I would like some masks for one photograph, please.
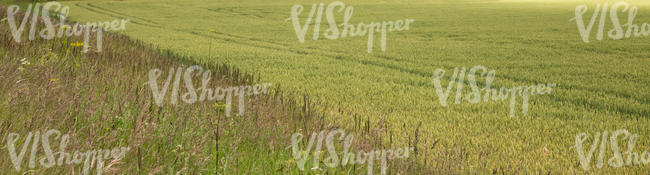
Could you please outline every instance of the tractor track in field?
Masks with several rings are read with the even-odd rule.
[[[108,9],[97,6],[90,3],[87,3],[88,6],[91,7],[98,9],[99,9],[116,14],[123,16],[135,18],[150,23],[157,25],[159,25],[158,23],[144,18],[142,18],[135,16],[130,15],[118,12]]]
[[[75,6],[85,9],[92,12],[108,16],[120,19],[129,19],[131,23],[142,25],[150,27],[156,27],[154,26],[159,24],[152,22],[152,23],[156,24],[154,25],[142,23],[135,20],[128,18],[124,18],[127,17],[131,17],[133,16],[125,15],[121,16],[121,15],[110,14],[110,13],[99,11],[104,9],[102,8],[93,9],[93,8],[90,3],[87,3],[88,7],[80,5],[80,3],[75,3]],[[96,10],[99,9],[101,10]],[[136,16],[135,18],[137,18]]]
[[[284,52],[288,52],[302,55],[315,54],[333,59],[389,69],[394,71],[403,72],[422,77],[431,77],[432,73],[404,68],[389,64],[376,62],[365,60],[351,59],[355,56],[339,51],[334,51],[314,48],[298,49],[291,49],[285,44],[259,39],[219,32],[215,32],[217,36],[202,34],[198,32],[175,29],[165,28],[158,25],[152,25],[134,22],[134,23],[163,30],[170,30],[223,41],[255,48],[267,49]],[[550,96],[554,101],[561,102],[565,102],[579,106],[587,107],[596,111],[614,111],[619,113],[644,117],[644,114],[650,113],[650,110],[632,111],[616,106],[613,107],[614,109],[601,108],[602,105],[593,102],[579,103],[572,99]],[[593,93],[603,93],[608,96],[613,96],[618,98],[622,97],[633,101],[643,105],[650,105],[650,100],[639,99],[631,94],[623,93],[619,93],[612,90],[607,90],[591,88],[577,85],[569,86],[557,86],[553,88],[557,89],[574,90],[589,91]],[[536,84],[545,84],[547,83],[528,79],[502,75],[498,75],[494,78],[501,78],[516,82],[520,82]],[[414,61],[406,60],[401,60],[391,56],[383,55],[377,55],[372,57],[394,62],[405,62],[409,64],[423,64]],[[116,16],[105,12],[99,10],[109,11],[107,9],[99,7],[93,5],[96,9],[80,6],[78,2],[76,5],[93,12],[115,17]],[[404,84],[416,87],[431,86],[426,83],[413,83],[395,82],[400,84]],[[438,68],[453,69],[455,66],[441,65],[430,65],[433,66],[438,66]],[[260,44],[250,43],[246,41],[240,41],[237,39],[268,44],[269,46]],[[478,86],[485,86],[484,82],[476,82]],[[220,10],[210,10],[217,12],[227,10],[224,8]],[[158,24],[159,23],[147,20],[142,21]],[[130,16],[128,15],[113,12],[119,15]],[[140,17],[133,17],[140,19]]]
[[[209,9],[207,10],[219,13],[226,12],[226,11],[231,14],[243,16],[247,17],[251,16],[257,18],[262,18],[264,17],[259,15],[253,14],[242,13],[236,12],[234,10],[239,7],[230,7],[228,8],[223,8]]]

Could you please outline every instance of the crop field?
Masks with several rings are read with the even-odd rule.
[[[323,114],[323,121],[310,128],[301,125],[305,136],[329,127],[356,131],[361,138],[382,148],[413,147],[415,156],[405,162],[427,170],[396,170],[407,166],[395,163],[388,174],[548,174],[643,174],[650,171],[650,163],[628,164],[630,144],[643,160],[650,150],[650,24],[650,3],[642,1],[530,0],[374,0],[336,1],[260,0],[89,0],[60,2],[70,7],[69,20],[84,22],[129,19],[125,29],[113,33],[126,36],[151,48],[167,50],[201,65],[223,65],[253,76],[261,82],[273,82],[273,88],[295,101],[295,106],[306,106]],[[184,163],[199,167],[194,173],[186,170],[181,174],[213,174],[215,170],[220,174],[275,174],[321,174],[308,163],[305,171],[290,163],[286,166],[266,162],[291,160],[291,134],[300,120],[288,120],[281,136],[260,139],[262,145],[273,145],[271,157],[259,157],[252,153],[245,154],[213,153],[207,148],[198,148],[197,157],[218,155],[251,159],[227,170],[228,165],[219,164],[216,168],[199,158]],[[348,23],[357,26],[395,22],[395,30],[382,32],[378,24],[373,36],[366,30],[362,36],[354,36],[341,25],[335,38],[330,23],[344,24],[346,7],[353,7]],[[618,14],[624,37],[632,5],[636,9],[634,21],[645,34],[612,39],[617,32],[610,16]],[[499,88],[527,87],[544,85],[547,91],[529,96],[506,94],[501,100],[496,97]],[[599,133],[606,131],[611,135],[622,129],[639,136],[635,144],[628,136],[605,136],[599,141]],[[607,4],[614,9],[616,2],[625,2],[630,5],[627,11],[596,10],[597,5]],[[274,128],[240,124],[229,128],[241,132]],[[281,110],[280,118],[302,116],[306,110]],[[179,172],[181,165],[157,171],[168,174]],[[586,5],[586,12],[577,20],[577,11],[581,5]],[[197,133],[208,133],[209,128],[198,124]],[[145,70],[138,70],[138,80],[148,78]],[[272,108],[285,104],[271,103],[254,103]],[[587,139],[577,145],[579,133],[586,133]],[[591,31],[583,34],[581,28],[592,22]],[[309,12],[322,3],[323,12],[315,10],[312,19]],[[303,8],[293,19],[292,14],[297,4]],[[624,166],[613,166],[617,160],[621,153]],[[323,174],[347,174],[345,169]],[[190,107],[179,110],[198,115]],[[473,89],[470,79],[476,79],[478,89]],[[328,21],[329,10],[333,10],[334,20]],[[174,142],[182,142],[192,136],[183,136]],[[137,169],[138,174],[153,171]],[[154,158],[149,163],[165,162]],[[582,161],[583,152],[590,162]],[[247,136],[247,141],[254,140],[255,136]],[[496,90],[492,94],[486,86]],[[367,173],[357,169],[356,174]],[[616,142],[621,151],[617,154]],[[337,2],[333,9],[327,7]],[[321,12],[322,20],[316,17]],[[155,145],[164,143],[151,141]]]

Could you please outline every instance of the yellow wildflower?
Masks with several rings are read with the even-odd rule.
[[[84,45],[84,43],[82,42],[74,42],[70,44],[70,46],[75,47],[80,47]]]
[[[216,108],[220,108],[225,107],[225,104],[220,104],[216,102],[215,101],[214,107]]]

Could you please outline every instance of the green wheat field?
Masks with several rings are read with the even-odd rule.
[[[87,22],[129,19],[124,30],[104,33],[104,51],[85,53],[71,45],[70,41],[83,41],[82,37],[14,42],[7,20],[1,23],[0,74],[0,174],[82,174],[83,165],[30,166],[28,149],[20,170],[16,170],[8,151],[9,133],[21,134],[16,147],[20,150],[28,133],[53,129],[70,134],[71,140],[67,150],[87,150],[103,148],[130,147],[124,158],[109,161],[103,165],[103,174],[368,174],[366,165],[327,167],[322,163],[315,169],[309,157],[304,171],[299,169],[292,151],[291,134],[303,133],[304,148],[311,133],[340,128],[355,136],[354,149],[369,150],[414,147],[410,157],[389,161],[387,174],[647,174],[650,170],[650,83],[650,36],[644,35],[612,39],[608,35],[615,26],[610,17],[617,14],[621,24],[628,24],[628,12],[633,6],[637,9],[634,24],[650,32],[650,2],[641,1],[539,0],[346,0],[342,1],[254,0],[89,0],[85,1],[61,1],[70,11],[68,21]],[[245,115],[224,116],[224,109],[214,102],[156,106],[148,81],[150,69],[161,69],[165,79],[170,68],[192,66],[199,65],[212,71],[214,84],[235,86],[269,82],[273,84],[267,94],[247,99]],[[320,23],[315,17],[306,25],[312,5],[324,4],[324,10],[335,1],[354,8],[349,24],[391,21],[412,19],[406,30],[387,32],[383,51],[380,31],[373,34],[372,52],[368,52],[368,35],[327,39],[324,33],[330,28],[325,12]],[[467,102],[466,95],[472,93],[467,76],[462,80],[451,78],[455,68],[469,70],[479,65],[494,71],[492,88],[555,84],[547,94],[529,96],[526,115],[521,96],[516,97],[511,116],[511,100],[481,100],[477,103]],[[601,11],[607,18],[595,18],[588,42],[584,42],[576,19],[576,8],[581,5],[588,7],[582,21],[588,26],[597,5],[609,4],[610,8],[619,1],[629,4],[628,11]],[[634,148],[640,163],[629,163],[629,138],[611,136],[594,142],[597,133],[614,132],[621,129],[638,136]],[[451,82],[449,98],[443,106],[434,80],[437,68],[447,72],[438,80],[444,91]],[[297,17],[300,27],[307,27],[302,43],[291,18],[293,5],[305,7]],[[0,18],[7,17],[7,5],[19,4],[22,13],[30,2],[5,1],[0,14]],[[606,142],[617,139],[623,166],[611,166],[617,155],[615,143]],[[578,152],[587,154],[595,147],[586,171]],[[335,7],[334,19],[339,24],[344,23],[344,12]],[[576,138],[581,132],[588,135],[581,147],[576,147]],[[488,80],[485,76],[475,76],[479,88],[483,88]],[[604,25],[602,41],[597,39],[602,19]],[[382,174],[376,161],[373,174]],[[319,24],[318,39],[314,40],[314,30]],[[455,102],[458,91],[462,93],[460,103]],[[466,87],[456,89],[461,82]],[[94,167],[89,174],[97,174]]]

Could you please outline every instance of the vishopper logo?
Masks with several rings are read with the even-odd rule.
[[[29,149],[31,143],[31,152],[28,163],[29,169],[35,169],[38,167],[37,162],[44,168],[50,168],[54,166],[75,165],[81,164],[83,161],[83,169],[82,173],[85,175],[89,174],[89,169],[96,165],[96,171],[98,175],[103,174],[104,162],[105,160],[116,159],[120,159],[124,158],[126,153],[130,150],[130,147],[123,147],[111,149],[90,150],[85,152],[74,151],[73,154],[65,151],[70,137],[68,134],[62,135],[60,131],[52,129],[42,133],[39,131],[33,132],[29,132],[22,146],[23,147],[16,145],[20,138],[20,134],[10,132],[7,138],[7,147],[11,161],[16,171],[20,171],[22,168],[23,159],[25,158],[25,154]],[[50,145],[50,141],[60,139],[58,148],[59,152],[54,152],[52,145]],[[42,148],[42,150],[45,155],[42,157],[38,157],[39,144]],[[20,153],[17,152],[17,147],[20,148]]]
[[[634,150],[638,140],[638,134],[632,134],[628,131],[624,129],[620,129],[610,133],[608,131],[598,132],[594,135],[591,147],[588,151],[583,148],[583,143],[588,140],[589,135],[583,132],[576,135],[574,148],[576,149],[580,164],[585,171],[588,171],[591,167],[592,158],[597,148],[599,150],[597,155],[596,168],[602,168],[605,163],[612,167],[617,168],[624,166],[640,165],[643,164],[647,165],[650,161],[650,153],[644,150],[642,154]],[[619,150],[619,140],[627,140],[627,151],[623,152]],[[605,154],[609,145],[612,150],[613,155],[610,159],[605,159]],[[599,143],[601,147],[598,147]]]
[[[354,8],[350,6],[346,7],[344,3],[340,1],[336,1],[329,4],[325,10],[325,8],[323,3],[312,5],[309,15],[304,24],[300,25],[299,15],[303,12],[304,8],[302,5],[294,5],[291,9],[291,17],[286,20],[291,20],[298,39],[301,43],[305,43],[305,36],[315,14],[316,13],[312,39],[314,40],[318,40],[320,36],[321,22],[323,19],[323,12],[325,12],[327,23],[329,24],[329,28],[324,31],[323,36],[328,39],[333,40],[340,38],[360,36],[364,36],[367,35],[368,39],[367,45],[369,54],[373,51],[374,38],[375,32],[380,32],[381,40],[381,50],[385,52],[386,48],[387,32],[410,30],[410,24],[415,21],[412,19],[398,20],[394,21],[372,22],[365,24],[363,22],[356,25],[349,24],[353,14]],[[336,12],[340,13],[344,11],[345,10],[342,24],[337,24],[334,16]],[[338,27],[343,26],[342,30]]]
[[[69,10],[69,6],[63,6],[58,2],[48,2],[41,6],[41,3],[29,4],[22,20],[18,26],[16,16],[19,11],[20,7],[16,5],[9,5],[7,12],[7,19],[14,41],[18,43],[22,42],[21,36],[23,36],[25,28],[31,18],[31,23],[29,26],[29,34],[28,38],[31,42],[36,39],[36,34],[47,41],[56,37],[60,38],[64,36],[84,36],[84,48],[83,52],[88,52],[90,47],[90,34],[94,32],[96,35],[96,44],[97,52],[102,52],[102,30],[113,31],[125,29],[125,24],[130,20],[115,20],[111,22],[94,22],[83,25],[76,23],[72,26],[65,24]],[[50,16],[52,11],[60,12],[53,14],[59,18],[59,24],[55,24]],[[46,27],[37,32],[37,25],[39,22],[40,18]]]
[[[518,86],[510,88],[501,87],[499,90],[491,88],[491,86],[495,76],[495,70],[488,70],[487,67],[478,65],[471,68],[468,73],[465,67],[460,68],[455,68],[452,76],[445,90],[442,86],[441,79],[445,76],[446,71],[442,69],[435,69],[433,77],[433,84],[441,106],[446,107],[450,95],[454,85],[456,82],[455,104],[461,104],[464,95],[462,94],[465,83],[465,76],[466,72],[471,92],[465,96],[465,100],[470,103],[475,104],[482,102],[495,101],[506,100],[510,97],[510,109],[509,113],[510,117],[514,117],[515,113],[516,101],[517,96],[522,96],[522,106],[524,115],[528,115],[528,102],[530,95],[539,95],[550,94],[555,85],[553,82],[546,85],[542,84],[527,86]],[[485,87],[480,89],[475,79],[480,71],[480,76],[486,76]]]
[[[380,161],[381,170],[381,174],[386,174],[387,166],[387,160],[398,159],[407,159],[414,148],[412,147],[399,148],[391,150],[375,150],[367,153],[363,150],[355,153],[350,149],[353,139],[352,135],[346,135],[342,129],[331,131],[322,131],[319,133],[312,133],[305,150],[299,148],[304,136],[299,133],[294,133],[291,138],[293,155],[296,165],[301,171],[305,171],[305,165],[311,153],[313,156],[312,170],[317,170],[321,169],[320,167],[323,143],[325,139],[325,145],[327,149],[328,157],[324,159],[324,164],[331,168],[335,168],[340,165],[344,167],[347,165],[358,165],[367,164],[367,170],[368,174],[373,174],[373,166],[375,160]],[[338,154],[334,144],[335,140],[343,141],[343,152]]]
[[[631,7],[629,3],[621,1],[613,4],[610,8],[609,3],[597,4],[588,24],[585,24],[583,17],[588,9],[588,5],[580,5],[575,8],[575,17],[569,20],[570,21],[575,20],[581,37],[585,43],[589,43],[589,39],[597,19],[599,20],[597,33],[595,38],[599,41],[603,39],[608,14],[611,21],[612,29],[606,31],[608,37],[615,40],[619,40],[625,38],[645,36],[646,37],[650,35],[650,25],[647,23],[643,23],[642,25],[634,24],[634,20],[636,17],[638,9],[636,5]],[[627,23],[622,24],[619,20],[618,13],[619,12],[627,12]],[[627,30],[623,30],[625,26]]]
[[[151,88],[155,102],[158,106],[162,106],[170,84],[174,79],[172,86],[170,103],[175,106],[178,102],[179,88],[182,76],[187,92],[182,94],[181,99],[184,103],[191,104],[207,100],[212,101],[220,101],[225,99],[225,110],[226,116],[230,116],[230,112],[233,96],[237,96],[239,104],[239,115],[243,115],[245,110],[245,96],[264,94],[266,94],[272,83],[256,84],[251,86],[223,87],[217,87],[214,89],[208,86],[211,79],[212,74],[210,70],[203,71],[203,68],[199,66],[191,66],[183,71],[183,67],[174,68],[170,68],[168,75],[162,87],[158,85],[158,78],[162,75],[162,71],[159,69],[154,69],[150,70],[148,75],[149,79],[147,83]],[[201,85],[198,89],[194,86],[193,79],[195,77],[201,76]],[[201,91],[198,93],[195,91]]]

